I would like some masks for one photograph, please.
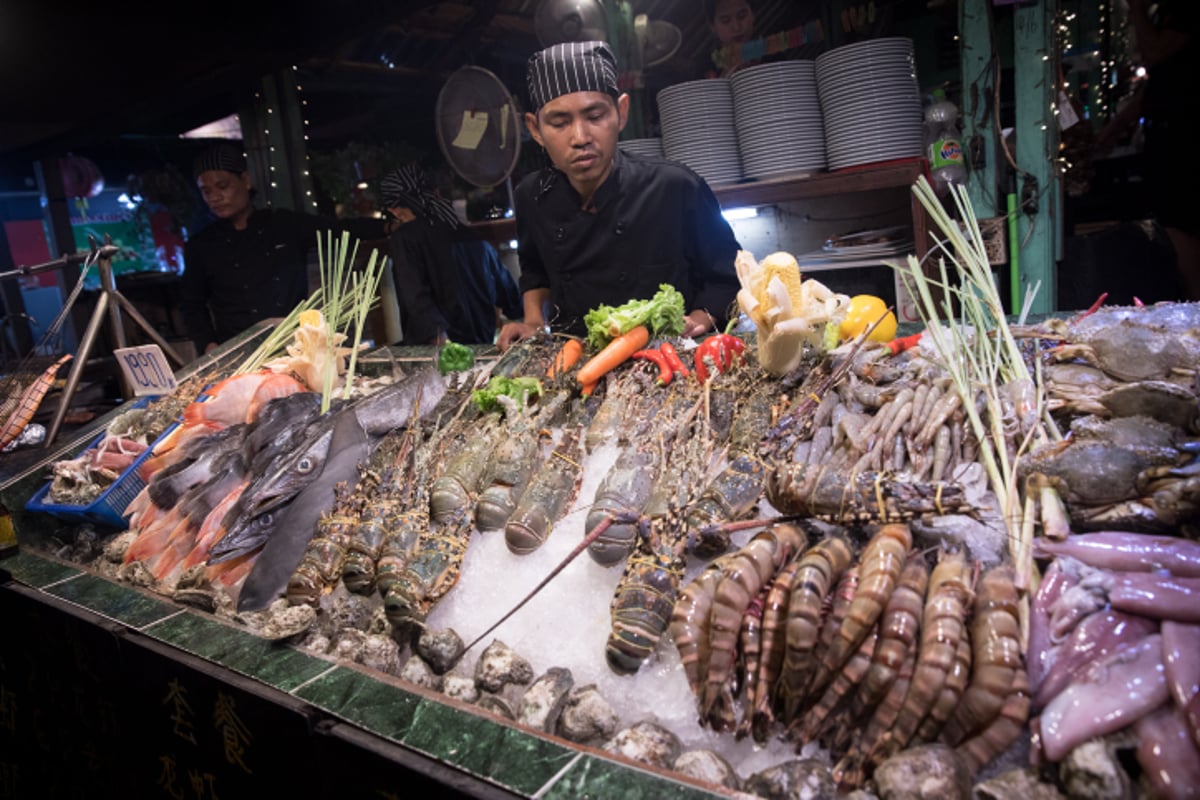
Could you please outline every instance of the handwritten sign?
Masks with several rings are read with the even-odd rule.
[[[114,354],[128,383],[132,388],[135,396],[160,395],[172,392],[177,384],[171,368],[165,356],[156,344],[114,349]]]

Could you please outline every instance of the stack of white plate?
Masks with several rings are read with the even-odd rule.
[[[633,153],[650,158],[656,158],[660,159],[664,157],[664,152],[662,139],[658,137],[646,138],[624,140],[618,141],[618,146],[621,151]]]
[[[792,60],[754,66],[735,72],[730,79],[733,97],[735,120],[743,171],[747,178],[761,179],[803,174],[824,170],[827,166],[825,133],[816,80],[815,62],[808,60]]]
[[[816,80],[824,121],[828,165],[831,169],[923,155],[922,108],[911,39],[903,37],[888,37],[859,42],[836,48],[818,56],[815,61]]]
[[[734,183],[742,180],[743,176],[736,131],[734,125],[733,99],[729,79],[720,78],[685,82],[661,89],[657,97],[664,153],[667,158],[682,162],[713,185]]]

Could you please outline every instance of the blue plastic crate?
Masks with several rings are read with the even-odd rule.
[[[80,523],[85,522],[121,529],[128,528],[123,512],[132,500],[145,488],[146,484],[139,473],[140,467],[149,457],[157,444],[173,431],[177,424],[172,424],[122,472],[120,476],[91,503],[85,506],[56,504],[46,501],[51,485],[51,481],[42,486],[25,505],[26,511],[45,512],[65,521]],[[101,433],[84,451],[97,447],[107,434]],[[149,404],[153,396],[138,401],[133,407],[141,407]]]

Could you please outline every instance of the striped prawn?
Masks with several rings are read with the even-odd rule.
[[[751,707],[736,731],[739,740],[751,732],[755,741],[761,744],[766,742],[773,716],[771,706],[773,694],[782,669],[786,644],[786,629],[791,587],[801,566],[801,554],[797,553],[792,560],[781,569],[772,582],[763,602],[763,606],[757,669],[753,682],[748,680],[748,699]]]
[[[668,631],[677,649],[689,687],[697,697],[701,697],[708,666],[711,611],[716,588],[734,554],[728,554],[713,561],[696,577],[683,588],[672,610]]]
[[[860,686],[856,701],[856,710],[872,709],[888,691],[909,651],[915,647],[920,628],[930,572],[927,561],[919,554],[910,554],[896,589],[888,600],[880,622],[880,636],[872,658],[872,663]]]
[[[975,615],[971,625],[973,667],[970,681],[954,713],[942,731],[942,741],[951,746],[959,746],[972,735],[987,728],[997,717],[1014,692],[1018,675],[1025,673],[1018,615],[1019,596],[1015,584],[1015,568],[1009,563],[990,568],[981,578],[975,602]]]
[[[821,691],[858,647],[882,614],[885,605],[895,588],[912,544],[912,534],[907,524],[890,523],[881,526],[864,548],[860,562],[861,575],[858,591],[834,640],[821,658],[821,665],[810,687],[809,694]]]
[[[805,743],[817,740],[832,724],[836,717],[834,713],[847,699],[859,684],[871,666],[873,653],[879,637],[880,626],[877,622],[862,641],[857,650],[829,684],[822,696],[804,717],[796,732],[798,753]]]
[[[750,542],[735,554],[716,589],[710,620],[710,656],[701,707],[701,719],[726,729],[732,716],[733,697],[728,683],[733,672],[737,639],[744,613],[761,589],[794,554],[803,550],[807,543],[807,535],[800,527],[787,523],[773,525],[755,536]]]
[[[847,790],[861,786],[865,780],[869,754],[874,751],[878,743],[891,727],[900,711],[914,672],[917,658],[917,648],[910,648],[907,656],[898,671],[895,679],[881,701],[875,708],[867,724],[855,732],[853,741],[846,755],[833,767],[833,778],[840,789]]]
[[[778,682],[774,706],[782,708],[784,722],[789,723],[796,718],[815,665],[822,618],[822,610],[827,598],[851,563],[854,556],[849,541],[841,536],[832,536],[822,540],[804,552],[790,588],[782,671]],[[755,729],[765,730],[770,724],[772,703],[761,693],[755,704]]]
[[[898,670],[916,641],[925,600],[925,589],[929,582],[929,565],[919,553],[913,553],[908,556],[898,584],[884,607],[876,635],[863,640],[874,642],[874,646],[866,656],[869,662],[862,666],[863,645],[847,665],[826,691],[843,692],[857,688],[857,692],[838,717],[829,717],[823,727],[804,729],[802,741],[814,740],[840,720],[848,728],[853,727],[854,721],[868,709],[874,709],[887,693]],[[853,684],[847,686],[845,675],[848,671],[853,679],[861,667],[864,671]]]
[[[966,621],[972,599],[971,568],[961,551],[951,552],[943,551],[932,573],[921,625],[922,633],[916,666],[901,710],[887,737],[880,744],[880,751],[872,755],[876,764],[906,746],[939,697],[948,677],[954,671],[957,651],[966,633]]]

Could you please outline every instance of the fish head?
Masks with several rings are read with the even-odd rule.
[[[256,516],[236,516],[224,535],[212,545],[207,563],[213,565],[241,556],[259,549],[269,538],[274,528],[275,520],[275,511],[268,511]]]
[[[278,507],[293,497],[321,473],[330,454],[334,428],[330,425],[321,425],[297,448],[290,453],[281,453],[280,458],[270,464],[267,472],[245,491],[243,507],[247,514],[254,516]]]

